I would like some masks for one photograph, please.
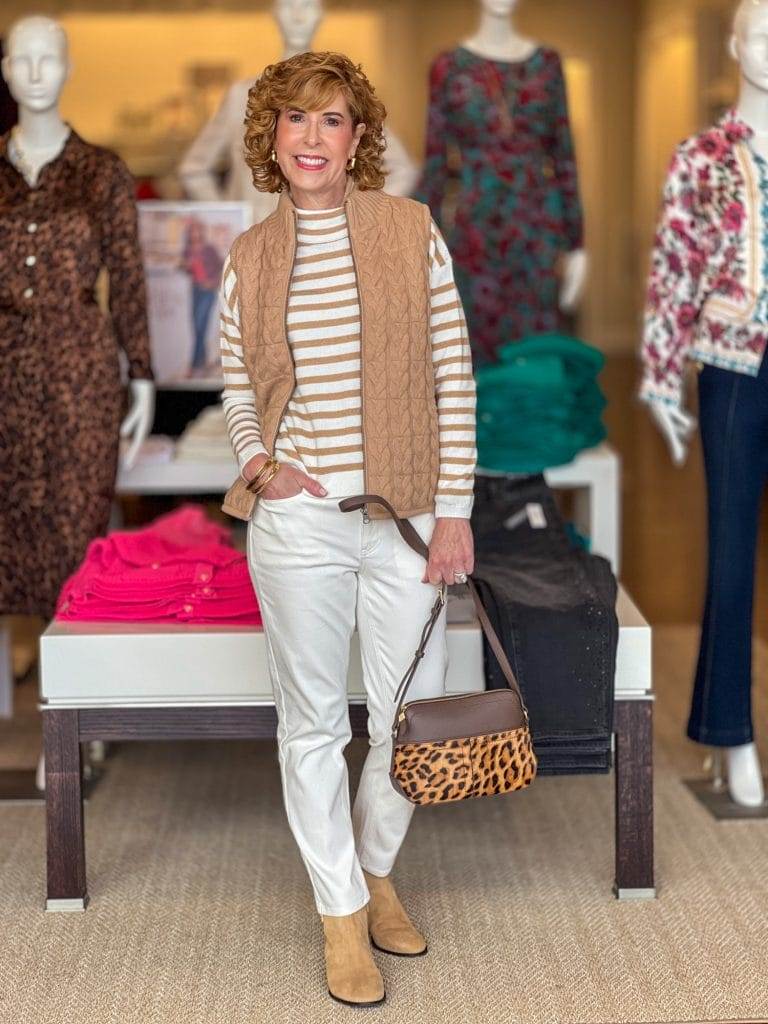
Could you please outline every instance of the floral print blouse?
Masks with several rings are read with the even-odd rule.
[[[647,294],[642,354],[643,376],[639,396],[645,401],[656,401],[679,407],[682,403],[686,360],[696,361],[754,376],[758,373],[768,338],[768,165],[751,148],[752,129],[731,108],[717,124],[679,145],[672,159],[664,189],[662,208],[653,248]]]

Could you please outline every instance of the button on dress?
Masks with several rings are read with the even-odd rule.
[[[43,167],[33,188],[9,159],[9,133],[0,138],[0,465],[0,614],[37,614],[50,617],[61,585],[82,560],[89,542],[106,531],[116,479],[120,421],[127,408],[119,367],[119,348],[126,353],[130,377],[151,379],[144,281],[137,231],[133,181],[126,167],[113,152],[88,143],[72,130],[58,156]],[[94,291],[101,268],[110,274],[110,314],[99,309]]]

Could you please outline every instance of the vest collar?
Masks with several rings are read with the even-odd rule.
[[[291,196],[288,188],[280,193],[277,210],[285,217],[295,214],[296,208]],[[359,193],[359,191],[353,178],[348,175],[342,205],[345,209],[350,203],[354,204]]]

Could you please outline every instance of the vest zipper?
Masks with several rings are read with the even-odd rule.
[[[367,474],[368,459],[366,446],[365,423],[365,377],[363,356],[364,352],[363,346],[364,332],[362,292],[359,275],[358,264],[356,257],[352,235],[352,226],[348,212],[348,204],[346,199],[344,204],[347,221],[351,257],[355,274],[355,282],[358,293],[358,301],[360,312],[360,333],[361,395],[361,433],[363,448],[363,474],[364,480],[363,487],[364,493],[368,493]],[[362,508],[363,522],[367,525],[370,521],[367,503]]]
[[[297,246],[297,235],[296,216],[295,212],[291,212],[294,230],[293,237],[291,257],[291,266],[288,277],[287,282],[284,301],[284,309],[283,324],[284,338],[293,370],[294,384],[295,389],[295,365],[292,353],[288,339],[287,321],[289,302],[289,296]],[[293,389],[289,394],[284,404],[276,425],[272,448],[272,456],[274,457],[276,443],[281,423],[293,392]]]

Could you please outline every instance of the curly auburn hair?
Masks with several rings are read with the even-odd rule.
[[[342,54],[331,52],[306,52],[268,66],[249,91],[245,121],[245,160],[251,169],[255,188],[264,192],[281,192],[288,184],[277,163],[271,160],[277,120],[281,111],[293,108],[316,112],[327,105],[340,90],[347,100],[354,127],[363,122],[366,126],[357,148],[355,166],[349,172],[360,189],[381,189],[385,180],[382,165],[382,156],[385,146],[382,127],[387,112],[361,67]]]

